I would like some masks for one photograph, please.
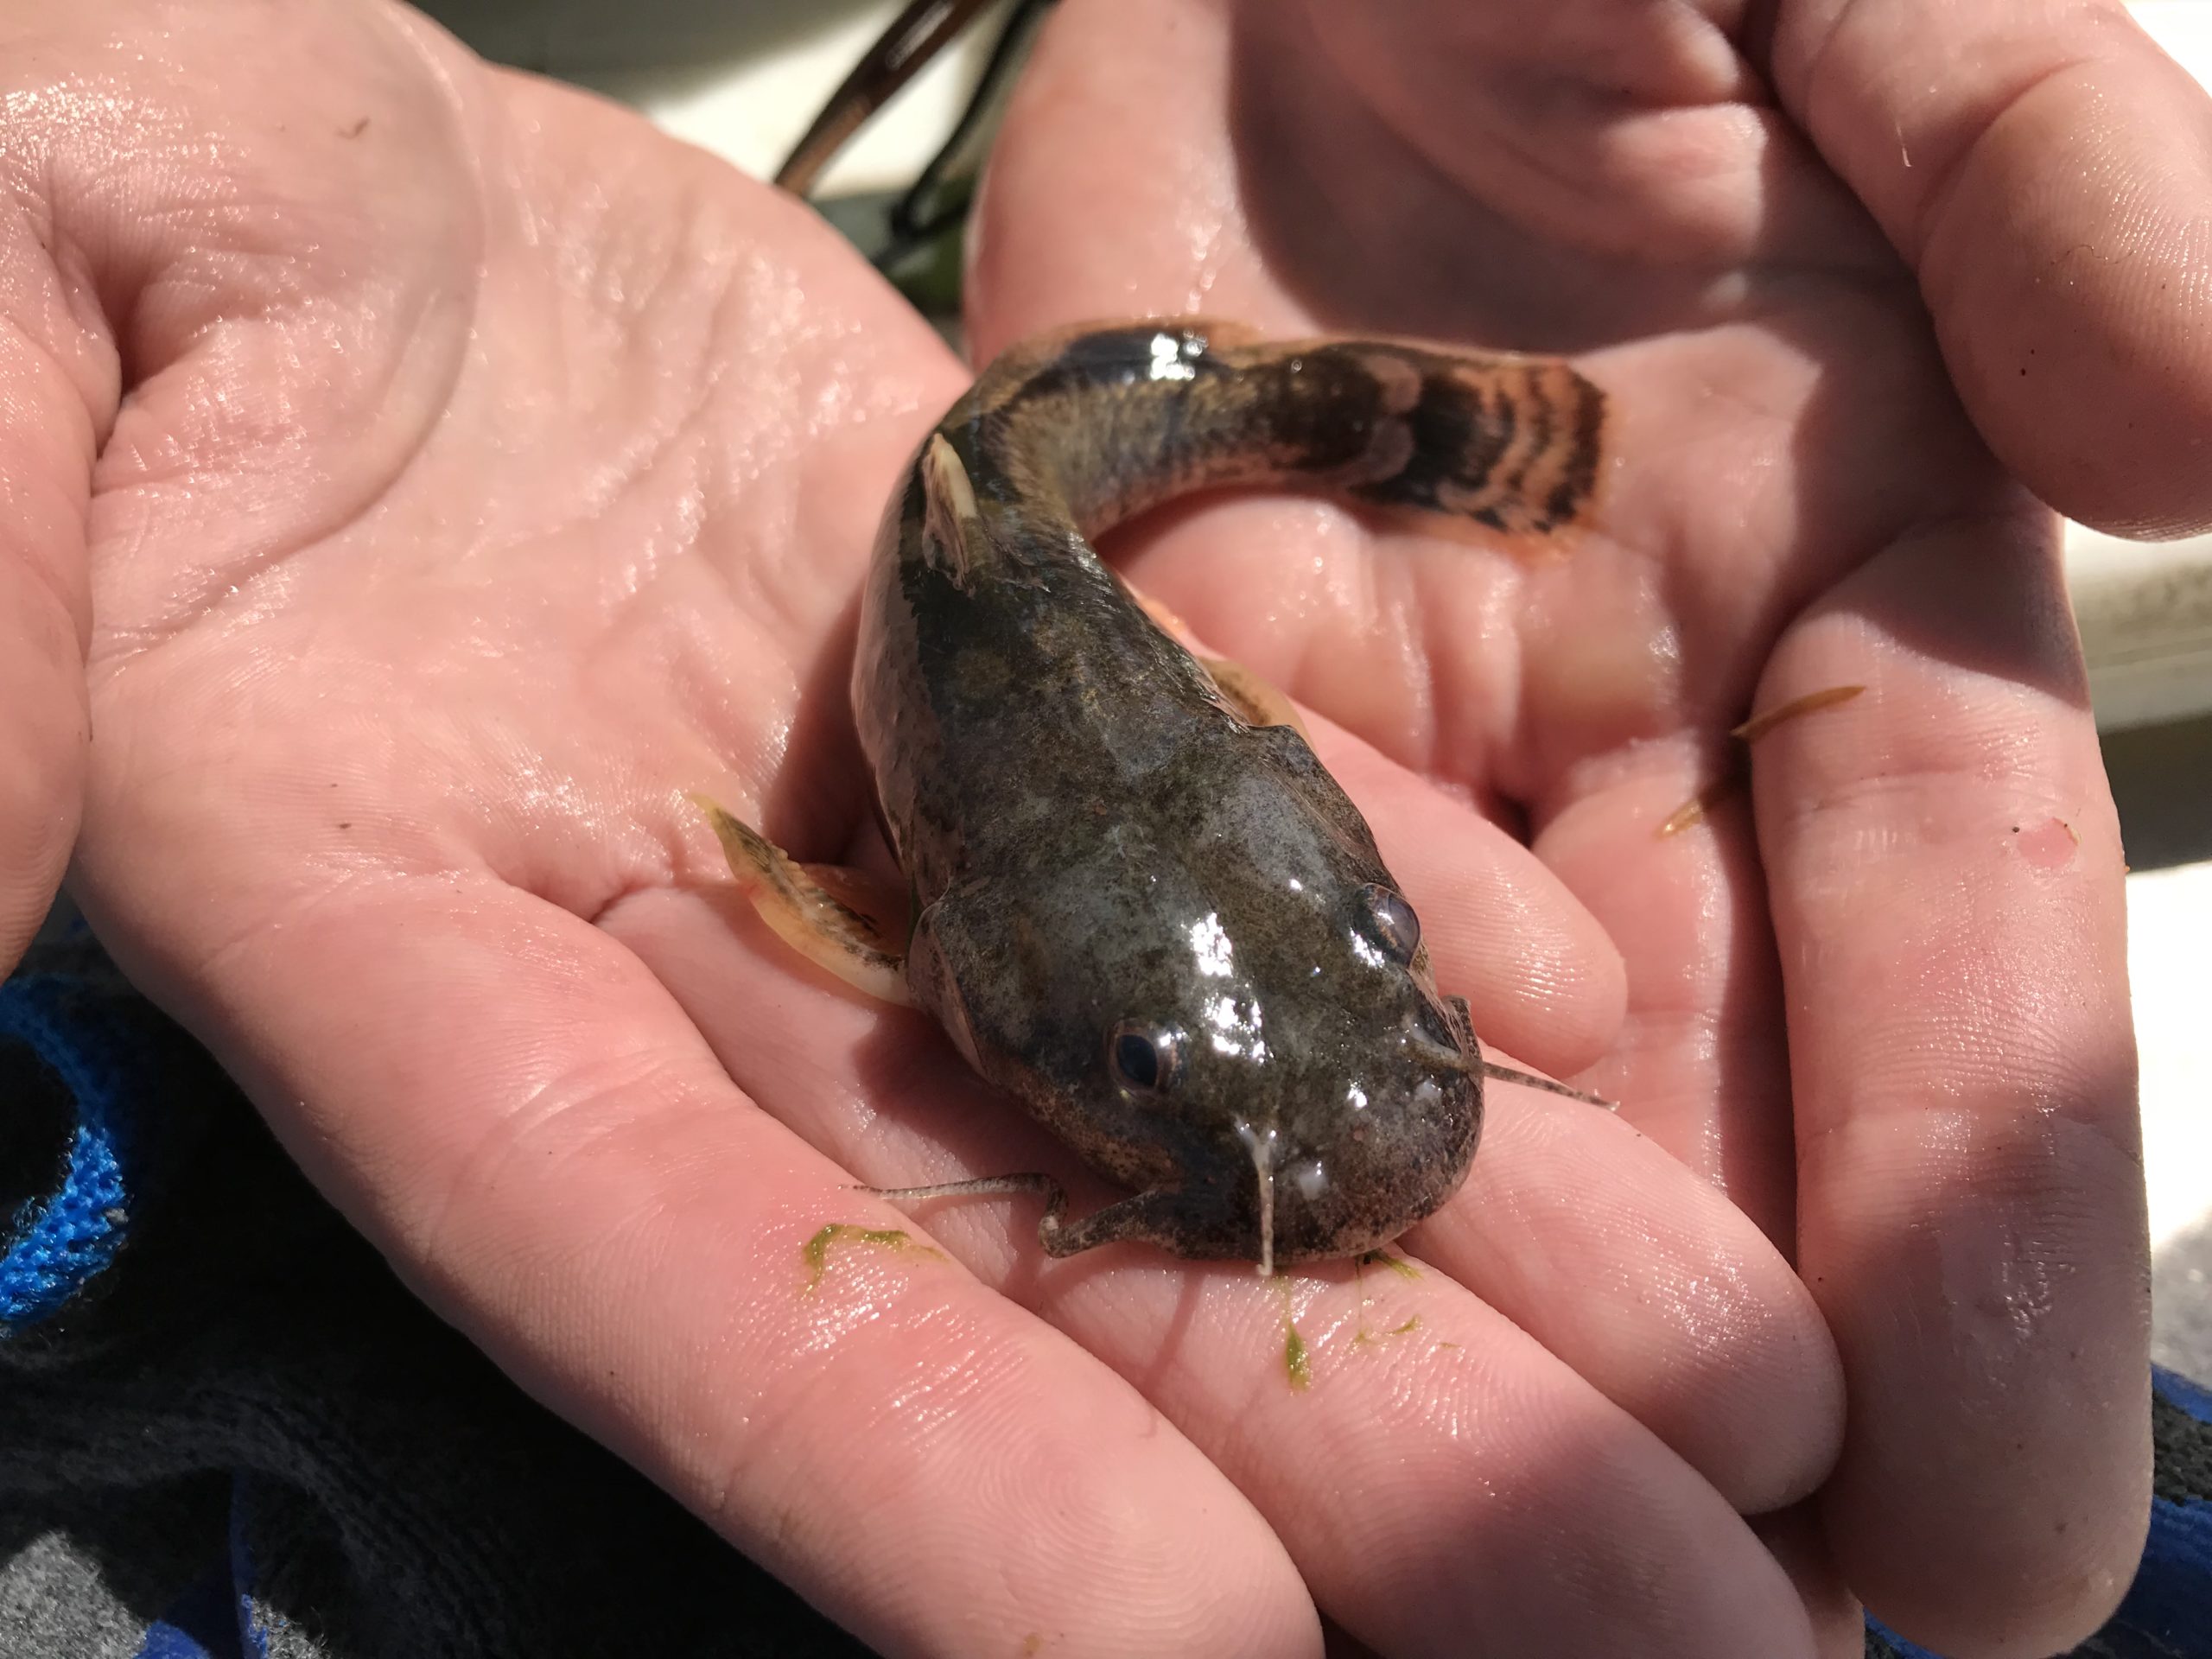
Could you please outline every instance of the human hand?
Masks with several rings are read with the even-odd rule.
[[[118,958],[241,1077],[294,1154],[424,1295],[534,1392],[620,1452],[856,1630],[890,1652],[1313,1653],[1320,1637],[1308,1585],[1391,1650],[1465,1649],[1460,1565],[1470,1481],[1527,1532],[1524,1567],[1573,1559],[1600,1612],[1554,1646],[1618,1637],[1621,1586],[1635,1586],[1639,1630],[1763,1659],[1802,1649],[1802,1615],[1733,1514],[1809,1491],[1840,1432],[1834,1351],[1787,1264],[1719,1197],[1611,1117],[1498,1087],[1475,1177],[1421,1241],[1435,1272],[1252,1275],[1132,1251],[1046,1263],[1027,1209],[981,1205],[907,1223],[846,1185],[1068,1165],[914,1017],[863,1007],[797,963],[731,897],[685,790],[707,787],[804,855],[834,857],[874,836],[844,697],[853,594],[896,468],[964,378],[930,333],[804,210],[591,99],[486,68],[397,7],[30,3],[0,19],[0,482],[6,726],[22,764],[0,767],[8,950],[41,907],[82,803],[72,888]],[[1555,879],[1460,800],[1325,724],[1318,735],[1426,916],[1440,971],[1502,1046],[1559,1067],[1594,1058],[1619,1022],[1618,959]],[[809,1290],[802,1247],[830,1221],[904,1224],[957,1259],[854,1246]],[[1285,1373],[1291,1318],[1310,1356],[1305,1391]]]
[[[1992,461],[1991,444],[2045,498],[2107,526],[2175,531],[2212,519],[2201,226],[2209,195],[2203,98],[2116,7],[1419,3],[1382,8],[1186,0],[1071,0],[1042,41],[999,142],[978,219],[968,304],[979,359],[1027,332],[1089,316],[1192,311],[1249,320],[1273,334],[1380,332],[1578,355],[1612,398],[1614,461],[1595,535],[1552,562],[1475,554],[1313,504],[1227,501],[1126,541],[1124,566],[1204,635],[1408,768],[1529,822],[1535,851],[1602,922],[1628,963],[1629,1014],[1618,1051],[1586,1080],[1793,1249],[1843,1349],[1852,1427],[1818,1511],[1766,1523],[1833,1651],[1858,1652],[1857,1618],[1838,1575],[1908,1634],[1949,1655],[2047,1655],[2101,1623],[2129,1581],[2147,1511],[2145,1235],[2122,943],[2122,859],[2060,577],[2056,523]],[[1867,686],[1859,701],[1776,729],[1758,746],[1753,794],[1672,840],[1654,829],[1726,765],[1725,731],[1750,711],[1840,683]],[[1528,1612],[1515,1652],[1558,1642],[1522,1541],[1467,1499],[1454,1533],[1469,1580]]]

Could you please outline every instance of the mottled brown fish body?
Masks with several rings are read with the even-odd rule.
[[[1045,1234],[1056,1255],[1117,1239],[1145,1239],[1185,1255],[1284,1260],[1352,1254],[1388,1242],[1446,1199],[1463,1179],[1480,1129],[1480,1062],[1462,1002],[1439,995],[1413,918],[1360,816],[1298,734],[1241,698],[1153,622],[1090,545],[1107,528],[1174,495],[1226,485],[1277,485],[1459,518],[1508,537],[1553,537],[1586,518],[1598,480],[1605,406],[1597,387],[1554,359],[1465,357],[1383,340],[1263,345],[1221,325],[1179,320],[1084,329],[1027,343],[995,362],[932,433],[888,508],[864,591],[854,685],[855,713],[885,822],[916,906],[906,983],[976,1069],[1135,1196]]]

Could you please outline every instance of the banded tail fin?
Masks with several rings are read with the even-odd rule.
[[[1186,317],[1087,328],[1023,342],[993,364],[943,428],[969,427],[977,456],[989,456],[1024,485],[1046,484],[1086,537],[1179,493],[1224,486],[1292,484],[1380,505],[1452,517],[1516,537],[1552,537],[1586,523],[1593,513],[1605,454],[1605,394],[1562,358],[1442,351],[1397,341],[1356,338],[1262,343],[1242,327]]]

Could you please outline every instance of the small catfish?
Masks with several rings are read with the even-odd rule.
[[[893,1199],[1026,1190],[1046,1196],[1040,1243],[1055,1257],[1120,1241],[1145,1241],[1185,1256],[1275,1263],[1357,1255],[1384,1245],[1442,1205],[1463,1181],[1478,1143],[1486,1074],[1592,1098],[1482,1059],[1464,1001],[1438,993],[1415,914],[1382,862],[1367,823],[1312,751],[1287,700],[1243,669],[1196,658],[1094,552],[1092,537],[1176,494],[1233,484],[1311,486],[1356,502],[1458,517],[1517,539],[1560,535],[1587,517],[1599,468],[1605,406],[1598,388],[1557,359],[1441,353],[1398,343],[1352,340],[1265,345],[1228,326],[1184,318],[1090,328],[1024,342],[993,364],[925,441],[891,500],[866,578],[852,692],[859,734],[912,906],[902,947],[858,906],[839,872],[796,863],[752,830],[702,800],[746,893],[775,931],[818,963],[873,996],[928,1011],[972,1066],[1131,1195],[1071,1221],[1058,1183],[1031,1174],[887,1192]]]

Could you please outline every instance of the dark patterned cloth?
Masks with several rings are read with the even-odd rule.
[[[213,1063],[82,943],[41,948],[0,993],[0,1659],[569,1659],[849,1656],[866,1652],[633,1471],[533,1402],[415,1299],[296,1171]]]
[[[415,1300],[283,1156],[242,1097],[203,1052],[129,988],[93,945],[83,939],[38,947],[0,1000],[0,1659],[570,1659],[852,1656],[866,1653],[635,1473],[532,1402]],[[2212,1659],[2212,1397],[2182,1379],[2157,1373],[2158,1497],[2144,1563],[2124,1606],[2079,1659]],[[1867,1659],[1936,1659],[1869,1621]]]

